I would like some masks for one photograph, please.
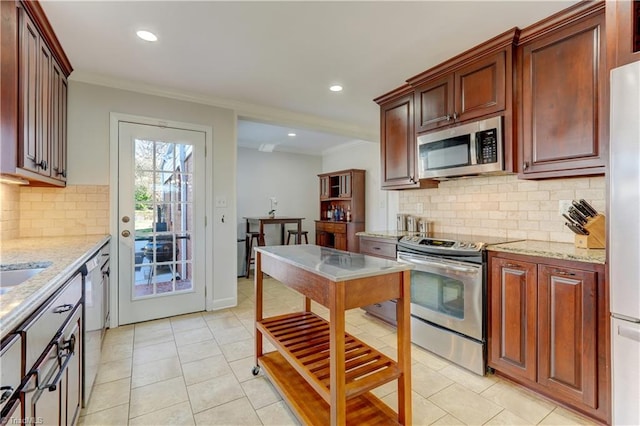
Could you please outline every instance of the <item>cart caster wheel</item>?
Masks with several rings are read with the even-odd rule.
[[[260,370],[260,366],[254,366],[252,369],[252,373],[255,377],[256,376],[259,374]]]

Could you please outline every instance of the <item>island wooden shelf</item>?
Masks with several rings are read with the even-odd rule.
[[[256,247],[255,293],[256,297],[255,324],[256,330],[254,375],[262,370],[281,394],[300,421],[306,425],[372,425],[411,424],[411,379],[409,298],[410,266],[393,261],[311,245]],[[345,310],[389,299],[397,299],[397,362],[345,332]],[[264,273],[302,294],[302,311],[263,318],[263,277]],[[372,389],[397,380],[398,408],[397,413],[371,393]],[[311,311],[311,299],[330,310],[328,321]],[[264,354],[263,344],[266,338],[277,350]]]

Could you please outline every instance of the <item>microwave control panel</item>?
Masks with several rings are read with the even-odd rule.
[[[498,154],[498,146],[497,129],[495,128],[476,132],[477,156],[477,163],[480,164],[496,163],[498,160],[497,156]]]

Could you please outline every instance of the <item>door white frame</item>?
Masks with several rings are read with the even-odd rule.
[[[213,153],[213,127],[195,124],[127,114],[111,112],[110,119],[110,232],[112,236],[111,251],[111,277],[116,277],[110,281],[110,327],[114,328],[119,326],[119,287],[117,281],[119,270],[117,259],[119,258],[118,237],[118,199],[119,195],[118,178],[119,159],[118,150],[119,141],[118,134],[118,122],[126,122],[163,127],[169,127],[187,130],[198,131],[205,133],[206,172],[205,181],[205,247],[204,259],[210,258],[213,248],[213,241],[212,228],[206,219],[213,217],[212,189],[213,175],[213,164],[208,153]],[[205,262],[205,310],[211,310],[213,306],[213,279],[212,262]]]

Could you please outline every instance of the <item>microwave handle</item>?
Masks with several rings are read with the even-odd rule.
[[[477,165],[478,163],[477,148],[478,142],[477,138],[477,134],[478,133],[474,132],[470,134],[470,151],[471,165]]]

